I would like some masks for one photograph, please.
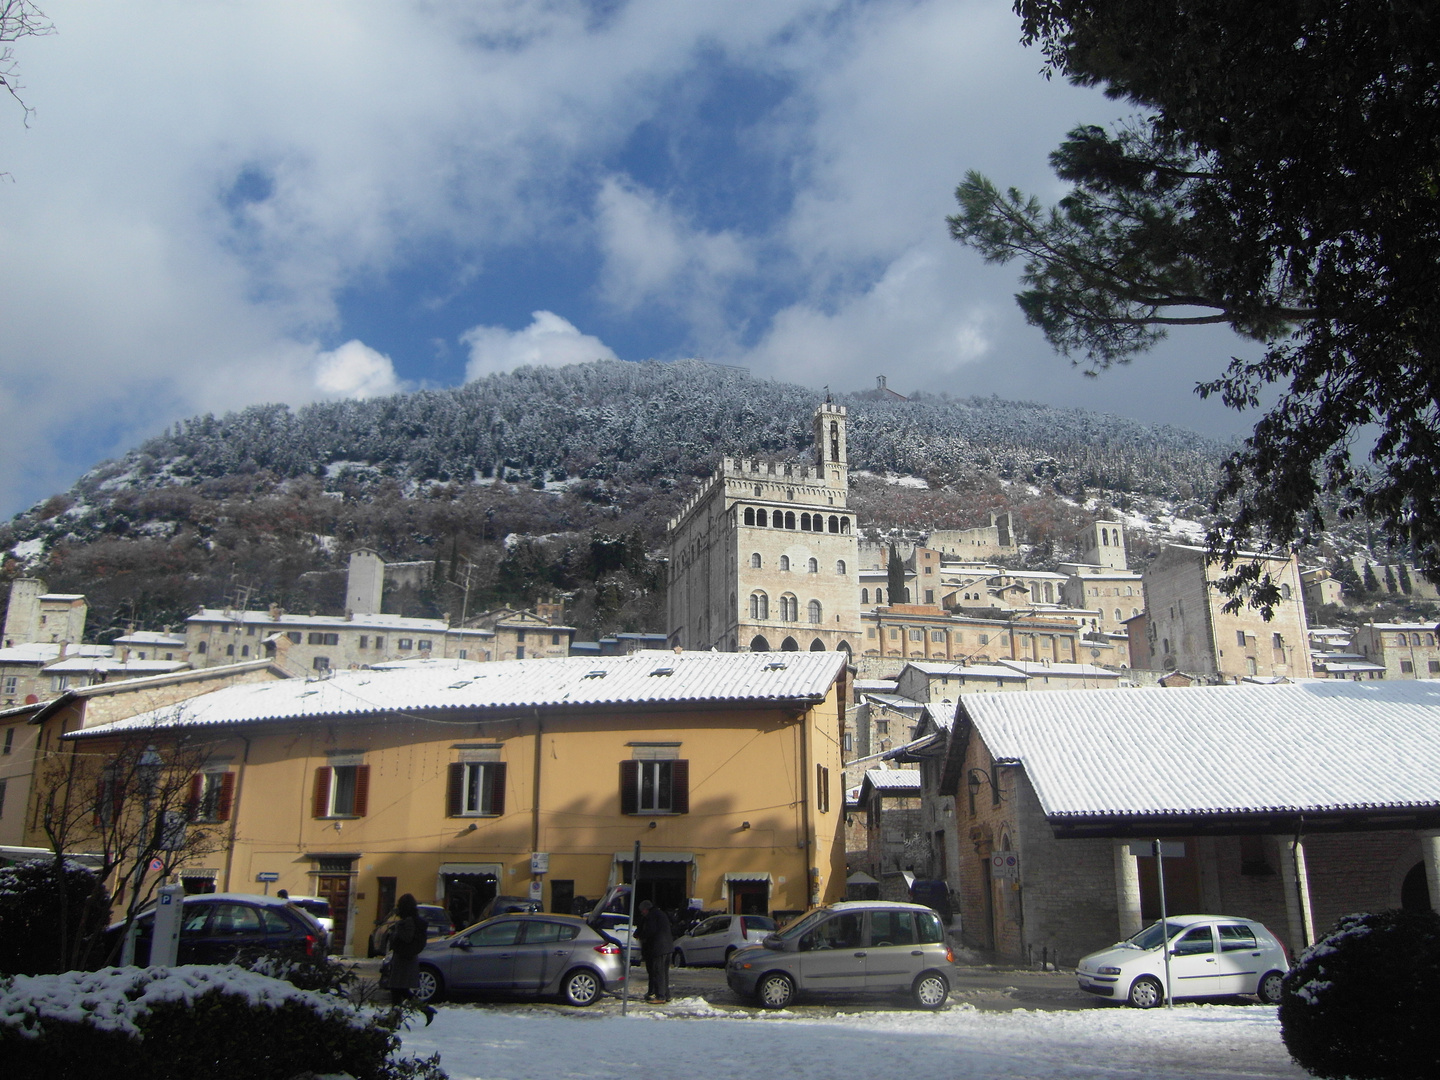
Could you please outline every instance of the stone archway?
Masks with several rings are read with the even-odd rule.
[[[798,642],[792,637],[787,636],[782,642],[780,646],[780,651],[789,652],[800,652]]]
[[[826,651],[827,647],[823,641],[817,638],[812,641],[808,651],[817,652]]]
[[[766,638],[761,635],[756,635],[751,641],[749,647],[751,652],[767,652],[772,650]]]

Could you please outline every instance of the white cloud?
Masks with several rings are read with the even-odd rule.
[[[469,351],[466,378],[470,380],[524,366],[560,366],[602,359],[617,359],[616,354],[598,338],[582,333],[566,319],[548,311],[534,311],[531,325],[515,332],[499,326],[476,326],[460,336]]]
[[[351,340],[332,351],[320,353],[317,358],[315,372],[315,386],[326,396],[363,399],[395,393],[403,388],[396,375],[391,359],[358,340]]]

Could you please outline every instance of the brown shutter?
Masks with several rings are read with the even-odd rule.
[[[366,815],[368,807],[368,793],[370,766],[366,765],[360,765],[356,767],[354,805],[353,812],[355,817],[362,817]]]
[[[331,781],[331,770],[328,766],[316,768],[312,804],[312,815],[317,818],[322,818],[328,816]]]
[[[492,776],[492,791],[491,795],[492,811],[495,815],[503,815],[505,811],[506,779],[506,763],[500,762],[493,762],[486,765]]]
[[[685,759],[677,759],[672,762],[672,809],[674,813],[686,815],[689,811],[689,762]]]
[[[638,783],[639,763],[633,760],[621,760],[620,765],[620,806],[622,814],[633,815],[638,812]]]
[[[217,820],[222,822],[230,820],[235,780],[235,774],[227,770],[222,776],[216,815]]]
[[[196,821],[201,811],[201,795],[203,788],[203,777],[200,773],[192,777],[189,787],[189,793],[186,804],[186,816],[189,821]]]
[[[462,815],[463,807],[463,780],[465,765],[459,762],[453,762],[448,767],[447,808],[447,817],[458,817]]]

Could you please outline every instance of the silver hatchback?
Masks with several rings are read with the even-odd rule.
[[[764,1008],[779,1009],[790,1005],[799,994],[832,992],[885,993],[908,992],[918,1008],[941,1009],[948,997],[955,959],[938,916],[932,909],[916,904],[861,901],[838,903],[814,909],[756,945],[733,952],[726,968],[728,985],[738,994],[753,998]]]

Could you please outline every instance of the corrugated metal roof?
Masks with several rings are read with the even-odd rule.
[[[728,653],[644,651],[621,657],[583,657],[493,662],[431,661],[432,666],[382,670],[342,671],[320,681],[290,680],[228,687],[172,707],[74,733],[75,738],[155,726],[201,726],[315,718],[432,712],[460,709],[489,710],[646,704],[687,704],[711,702],[808,704],[822,699],[847,662],[840,652]]]
[[[1283,685],[1059,691],[1039,695],[1005,694],[965,696],[960,703],[995,758],[1022,762],[1046,815],[1052,818],[1094,815],[1160,815],[1255,811],[1303,812],[1440,805],[1440,681],[1372,682],[1311,680]]]
[[[1109,683],[1119,678],[1119,672],[1097,666],[1080,663],[1030,661],[1001,659],[997,663],[1032,676],[1052,676],[1070,678],[1092,678]]]
[[[918,770],[877,769],[867,769],[862,787],[867,785],[881,792],[915,792],[920,790],[922,777]]]

